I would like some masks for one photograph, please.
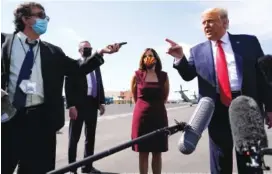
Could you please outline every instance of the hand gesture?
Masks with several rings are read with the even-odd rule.
[[[105,106],[106,105],[102,104],[99,106],[100,114],[101,115],[103,115],[105,112]]]
[[[266,123],[268,125],[268,129],[270,129],[272,126],[272,112],[267,112],[267,116]]]
[[[111,54],[119,51],[120,47],[119,43],[114,43],[116,44],[109,45],[105,48],[104,48],[98,53],[101,54],[103,55],[104,54]]]
[[[181,59],[184,55],[182,47],[173,41],[169,39],[166,39],[166,42],[170,43],[170,47],[167,52],[167,54],[168,54],[176,58]]]
[[[71,120],[76,120],[78,115],[76,107],[72,106],[74,107],[70,107],[69,110],[69,116]]]

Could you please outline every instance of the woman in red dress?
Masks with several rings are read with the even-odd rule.
[[[140,60],[140,65],[139,70],[136,71],[132,79],[131,89],[135,103],[135,106],[133,114],[132,127],[132,133],[131,135],[133,139],[158,129],[168,126],[168,121],[167,114],[165,106],[169,93],[169,83],[168,76],[166,72],[162,71],[162,65],[159,57],[156,51],[151,48],[147,48],[144,52]],[[168,151],[168,137],[162,134],[148,139],[132,147],[132,151],[139,152],[139,164],[140,174],[148,174],[148,158],[150,151],[152,154],[152,168],[153,174],[160,174],[162,166],[161,152],[165,152]]]

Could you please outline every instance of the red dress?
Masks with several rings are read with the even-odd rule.
[[[133,112],[132,129],[132,139],[136,138],[143,135],[158,129],[168,126],[168,121],[166,109],[164,104],[165,94],[164,85],[166,81],[167,77],[166,72],[161,72],[157,74],[158,78],[158,82],[145,82],[146,72],[144,71],[136,71],[136,89],[134,95],[136,95],[137,101],[136,99],[135,107]],[[132,150],[138,152],[164,152],[168,151],[168,137],[162,134],[157,136],[147,139],[140,143],[132,146]]]

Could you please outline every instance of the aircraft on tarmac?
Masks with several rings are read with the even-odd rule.
[[[194,105],[192,104],[197,104],[198,102],[198,101],[195,91],[194,92],[194,96],[193,94],[194,99],[190,99],[184,92],[188,91],[189,90],[184,90],[182,89],[182,85],[180,85],[180,91],[174,91],[180,93],[181,97],[184,103],[185,102],[191,103],[190,106]]]

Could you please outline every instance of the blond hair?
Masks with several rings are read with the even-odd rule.
[[[219,19],[222,20],[226,20],[227,22],[227,28],[228,30],[229,26],[228,11],[226,9],[222,8],[211,8],[207,9],[203,12],[201,16],[203,17],[204,15],[209,14],[214,15],[214,16],[218,15]]]

